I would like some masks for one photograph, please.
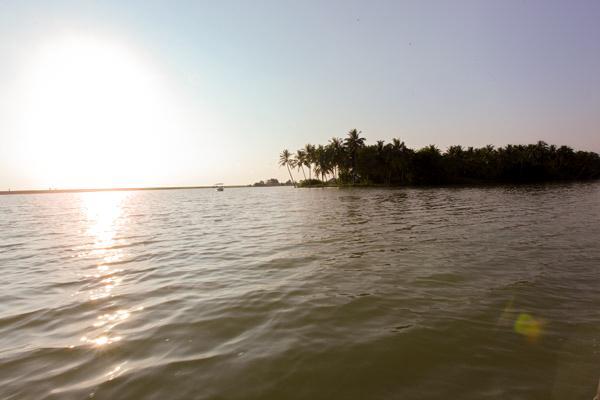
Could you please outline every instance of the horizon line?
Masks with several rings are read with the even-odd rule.
[[[138,191],[161,190],[174,190],[197,189],[210,189],[216,187],[213,185],[208,186],[167,186],[145,187],[126,187],[104,188],[82,188],[60,189],[27,189],[0,191],[0,195],[38,194],[70,193],[100,192],[115,191]],[[250,183],[249,185],[227,185],[223,188],[234,188],[253,187]]]

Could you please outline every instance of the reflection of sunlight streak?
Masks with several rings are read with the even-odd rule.
[[[119,261],[122,257],[122,251],[119,249],[114,249],[115,237],[118,229],[124,222],[121,217],[124,200],[130,195],[126,192],[95,192],[82,194],[82,208],[89,223],[87,232],[94,240],[94,249],[89,253],[93,256],[103,258],[97,267],[97,273],[93,276],[100,279],[101,287],[90,291],[90,299],[95,300],[105,298],[110,296],[115,286],[121,283],[122,279],[113,275],[121,270],[112,270],[109,264]]]
[[[123,206],[130,193],[124,192],[94,192],[81,194],[81,209],[87,224],[86,234],[93,240],[92,248],[87,248],[81,257],[89,257],[96,262],[95,271],[84,275],[87,280],[93,282],[91,288],[86,291],[86,297],[93,301],[113,296],[114,289],[122,283],[123,279],[119,274],[123,269],[113,268],[113,264],[121,260],[124,256],[122,248],[115,248],[117,233],[128,222],[123,215]],[[79,340],[84,343],[96,347],[101,347],[121,340],[122,336],[114,334],[112,330],[121,323],[129,319],[132,312],[144,309],[141,307],[126,309],[119,309],[113,312],[103,313],[97,317],[89,331]],[[118,369],[111,374],[117,373]]]
[[[81,339],[82,342],[93,345],[97,347],[99,347],[116,342],[121,340],[123,338],[120,336],[116,336],[110,337],[106,335],[103,335],[98,337],[92,338],[88,338],[87,336],[83,336]]]
[[[107,324],[111,323],[110,329],[120,322],[130,317],[130,312],[126,310],[118,310],[114,313],[110,314],[104,314],[97,317],[98,321],[94,325],[94,327],[101,327]]]
[[[83,212],[89,223],[87,233],[95,239],[95,250],[101,253],[110,250],[110,246],[114,244],[114,238],[122,211],[122,206],[125,199],[129,196],[129,192],[92,192],[81,194]]]
[[[106,374],[106,376],[109,381],[112,380],[117,377],[122,373],[124,372],[122,369],[122,367],[127,363],[125,362],[122,363],[116,366]]]
[[[81,342],[97,347],[101,347],[121,340],[123,336],[117,335],[111,335],[112,329],[129,318],[133,312],[144,310],[144,306],[139,306],[127,310],[123,309],[118,310],[112,313],[106,313],[97,317],[96,322],[92,325],[96,335],[92,335],[91,331],[89,336],[84,336],[80,338]]]

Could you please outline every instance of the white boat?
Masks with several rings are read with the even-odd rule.
[[[223,183],[216,183],[214,186],[215,190],[218,191],[222,191],[224,190],[224,186]]]

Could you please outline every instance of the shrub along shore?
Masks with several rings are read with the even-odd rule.
[[[291,180],[298,187],[317,186],[383,186],[518,183],[600,179],[600,156],[595,152],[576,151],[567,146],[549,145],[543,141],[527,145],[509,145],[499,148],[490,145],[480,148],[452,146],[442,153],[434,144],[417,150],[408,148],[400,139],[394,139],[389,144],[379,139],[374,145],[367,145],[359,130],[352,129],[344,139],[334,137],[325,145],[308,144],[293,154],[286,149],[280,155],[279,165],[287,168]],[[296,180],[293,174],[299,175],[303,179]]]

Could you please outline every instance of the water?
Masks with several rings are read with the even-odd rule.
[[[592,399],[600,372],[600,183],[509,187],[377,190],[298,189],[284,188],[126,192],[0,196],[0,399],[441,399]]]

